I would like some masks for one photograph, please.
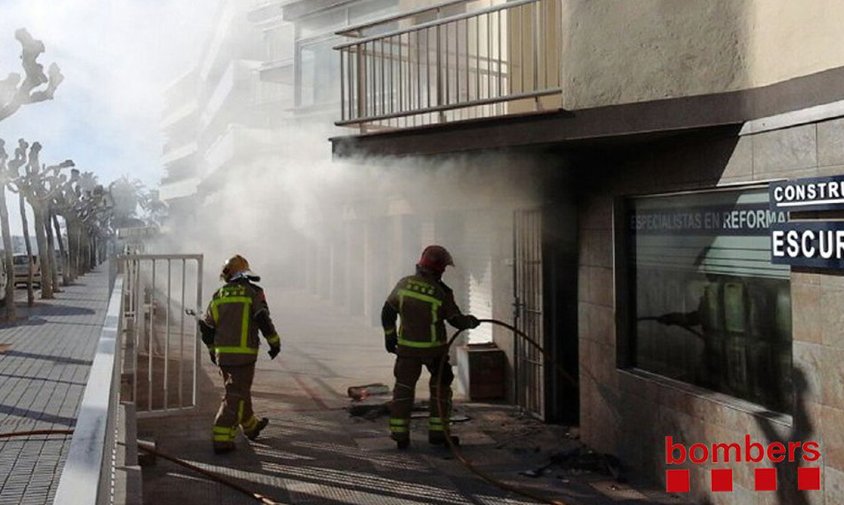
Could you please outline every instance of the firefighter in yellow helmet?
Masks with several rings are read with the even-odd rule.
[[[247,259],[237,254],[224,263],[220,277],[225,284],[215,292],[200,325],[202,340],[208,348],[212,362],[219,366],[225,389],[225,393],[215,419],[213,430],[213,451],[218,454],[232,451],[235,447],[234,441],[239,426],[248,439],[255,440],[269,422],[266,417],[258,419],[252,410],[251,391],[259,345],[258,330],[262,332],[270,347],[268,355],[273,359],[280,353],[280,339],[273,324],[263,290],[256,283],[261,279],[251,272]]]
[[[452,393],[450,388],[454,378],[448,358],[447,336],[444,321],[459,329],[476,328],[480,322],[474,316],[462,314],[455,302],[452,290],[440,279],[446,267],[454,264],[450,254],[443,246],[433,245],[425,248],[417,265],[415,274],[401,279],[389,295],[383,307],[381,316],[387,352],[397,354],[393,373],[396,380],[390,411],[390,432],[399,449],[407,449],[410,439],[410,421],[416,386],[423,366],[430,372],[430,413],[428,429],[428,439],[430,444],[439,445],[446,443],[444,429],[450,418]],[[440,365],[444,367],[442,371],[442,384],[436,384]],[[396,318],[401,318],[401,326],[396,330]],[[452,442],[458,444],[457,437],[452,437]]]

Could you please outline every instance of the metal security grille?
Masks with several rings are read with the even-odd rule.
[[[514,325],[539,346],[543,346],[544,336],[542,307],[543,303],[542,254],[542,216],[540,210],[521,210],[514,213]],[[542,352],[536,347],[517,337],[514,348],[515,396],[517,404],[531,414],[541,419],[545,419],[544,390],[544,368]]]
[[[199,361],[198,329],[194,318],[186,314],[185,309],[202,310],[202,255],[126,255],[118,258],[125,280],[123,288],[123,327],[125,331],[125,361],[123,373],[123,399],[134,401],[139,417],[176,413],[196,406],[197,390],[197,369]]]

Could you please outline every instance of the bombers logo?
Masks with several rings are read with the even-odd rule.
[[[688,462],[695,465],[713,465],[737,463],[765,464],[754,469],[754,491],[776,491],[778,486],[776,463],[816,463],[821,456],[819,443],[815,441],[772,442],[766,445],[752,440],[750,435],[745,435],[743,443],[714,443],[710,445],[696,443],[689,446],[674,441],[671,436],[665,436],[665,461],[667,466],[680,465]],[[666,469],[666,491],[670,493],[690,493],[690,473],[688,469]],[[797,470],[797,485],[799,490],[804,491],[820,490],[821,475],[819,466],[799,466]],[[733,492],[733,468],[712,468],[710,471],[712,492]]]

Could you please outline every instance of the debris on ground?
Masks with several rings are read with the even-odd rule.
[[[12,345],[11,343],[0,343],[0,354],[5,353],[10,349],[11,349]]]
[[[351,417],[361,417],[368,420],[374,420],[389,414],[389,401],[374,402],[370,401],[368,402],[364,402],[352,404],[347,409]]]
[[[351,417],[361,417],[368,420],[374,420],[380,417],[389,415],[389,410],[390,400],[386,400],[382,397],[369,397],[361,400],[355,401],[346,408]],[[411,416],[412,419],[427,419],[429,416],[429,403],[425,401],[414,403]],[[450,419],[452,423],[462,423],[472,420],[469,416],[454,411]]]
[[[372,396],[385,395],[390,394],[390,387],[381,383],[374,383],[365,385],[348,387],[347,392],[348,396],[355,401],[360,401]]]
[[[520,475],[535,478],[545,475],[550,468],[556,466],[565,473],[556,477],[565,481],[569,475],[581,475],[589,473],[595,473],[610,476],[618,482],[624,482],[621,462],[613,455],[595,452],[584,445],[575,448],[559,452],[552,455],[547,463],[536,468],[518,472]]]

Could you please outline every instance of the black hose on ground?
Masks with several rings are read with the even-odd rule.
[[[139,449],[184,467],[216,481],[233,489],[251,498],[264,505],[280,505],[280,502],[276,502],[269,498],[249,490],[249,489],[213,472],[204,469],[180,459],[166,454],[154,449],[139,444]]]
[[[255,500],[263,505],[279,505],[279,503],[252,491],[224,477],[212,472],[203,469],[178,458],[171,456],[154,449],[139,444],[138,447],[141,450],[189,469],[229,487]],[[6,433],[0,433],[0,439],[35,436],[42,435],[72,435],[75,430],[67,429],[65,430],[36,430]]]
[[[540,503],[551,505],[567,505],[565,502],[547,497],[533,491],[503,482],[476,468],[462,453],[452,440],[450,434],[450,422],[443,422],[446,443],[454,457],[468,470],[483,480],[501,489],[530,499]],[[559,374],[573,385],[577,385],[576,381],[537,343],[530,339],[528,335],[508,323],[492,319],[478,319],[482,323],[489,323],[506,328],[538,350],[543,356],[546,363],[552,364]],[[448,356],[448,351],[457,338],[464,330],[457,330],[448,342],[438,367],[438,371],[436,380],[438,395],[442,390],[442,375],[445,363]],[[437,405],[439,416],[443,420],[450,418],[444,411],[445,402],[438,399],[432,399]]]

